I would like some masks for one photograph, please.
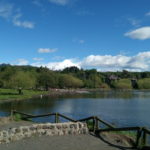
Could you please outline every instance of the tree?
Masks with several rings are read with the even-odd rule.
[[[138,88],[141,89],[150,89],[150,78],[146,78],[138,80]]]
[[[72,76],[73,75],[62,74],[61,76],[60,74],[59,81],[59,87],[62,88],[78,88],[83,86],[83,84],[82,80],[81,80],[77,78]]]
[[[61,72],[66,73],[78,73],[80,70],[78,67],[74,66],[70,67],[68,67],[62,70],[64,71]]]
[[[132,89],[132,87],[131,80],[129,79],[119,79],[121,80],[115,81],[112,83],[112,87],[118,89]]]
[[[44,87],[44,88],[47,92],[49,88],[54,88],[58,87],[58,75],[57,75],[51,71],[43,71],[45,72],[41,72],[39,75],[37,80],[38,80],[37,86],[40,87]]]
[[[34,76],[29,72],[17,71],[19,72],[17,72],[13,75],[8,83],[8,87],[11,88],[15,88],[20,89],[18,88],[29,89],[35,87],[36,80]]]

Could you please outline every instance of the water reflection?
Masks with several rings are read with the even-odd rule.
[[[11,109],[16,109],[16,110],[25,112],[33,114],[40,114],[52,112],[59,112],[69,116],[73,118],[77,119],[90,116],[92,115],[96,115],[100,117],[105,120],[117,125],[118,126],[146,126],[150,127],[150,117],[149,119],[150,111],[150,92],[148,91],[99,91],[92,93],[88,94],[68,95],[59,96],[55,97],[45,97],[42,99],[36,98],[29,100],[22,101],[8,102],[0,103],[0,115],[3,116],[9,115]],[[51,118],[40,118],[35,121],[47,121]]]

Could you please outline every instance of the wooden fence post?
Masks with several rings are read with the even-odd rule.
[[[97,117],[95,117],[96,129],[97,131],[99,128],[99,123]]]
[[[145,131],[144,130],[143,135],[142,142],[143,146],[146,146],[147,142],[147,135]]]
[[[93,132],[95,132],[95,117],[93,117]]]
[[[59,123],[59,114],[57,112],[55,115],[55,123]]]
[[[138,144],[140,144],[140,140],[142,132],[141,128],[137,130],[136,145],[135,145],[137,149],[140,145]]]
[[[11,115],[11,119],[13,122],[13,118],[14,112],[15,111],[11,110],[11,114],[10,117]]]

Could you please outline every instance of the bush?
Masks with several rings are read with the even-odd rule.
[[[132,85],[130,79],[121,79],[117,81],[114,81],[112,84],[114,88],[119,89],[132,89]]]
[[[4,85],[3,81],[0,80],[0,87],[1,89]]]
[[[61,76],[60,74],[59,81],[59,87],[62,88],[78,88],[83,87],[83,83],[82,80],[79,79],[71,75],[66,74],[62,74]]]
[[[138,80],[138,85],[139,89],[150,89],[150,78],[146,78]]]

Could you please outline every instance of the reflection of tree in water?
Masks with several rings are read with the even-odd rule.
[[[110,90],[112,91],[100,91],[87,93],[77,94],[73,94],[55,95],[47,97],[39,98],[35,98],[28,100],[16,101],[0,103],[0,117],[2,113],[6,114],[10,113],[10,112],[12,109],[28,113],[34,114],[38,114],[54,112],[58,105],[57,101],[64,101],[68,99],[74,99],[74,100],[82,98],[86,100],[87,99],[93,98],[96,99],[114,99],[131,100],[134,98],[139,98],[141,99],[150,96],[149,92],[137,91],[116,91]]]
[[[13,109],[14,110],[30,113],[32,113],[38,111],[38,109],[41,109],[45,111],[49,110],[50,113],[50,110],[53,106],[54,108],[55,102],[55,100],[47,97],[43,97],[42,99],[38,98],[31,99],[29,100],[15,101],[9,102],[5,102],[0,104],[0,110],[7,113],[11,113],[9,112]]]

